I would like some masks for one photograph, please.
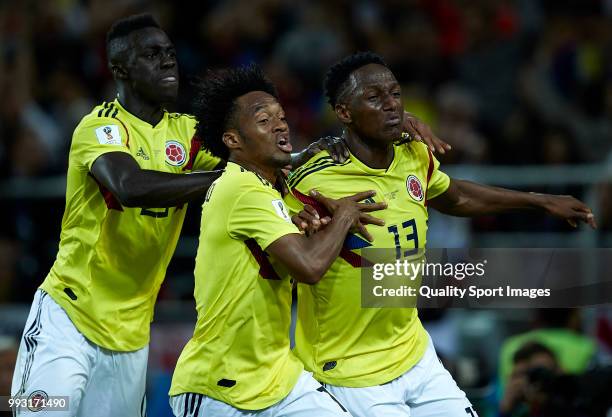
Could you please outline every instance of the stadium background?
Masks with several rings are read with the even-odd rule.
[[[610,248],[612,237],[612,0],[356,0],[320,1],[248,0],[187,2],[124,0],[104,1],[52,0],[0,2],[0,237],[0,395],[8,395],[16,348],[34,291],[48,271],[56,253],[63,210],[67,155],[73,127],[95,104],[113,97],[113,83],[106,66],[104,36],[112,21],[127,14],[146,11],[153,13],[176,45],[181,76],[181,99],[177,110],[187,112],[190,94],[189,81],[205,69],[258,61],[278,87],[298,149],[324,134],[339,134],[339,128],[320,90],[325,67],[354,50],[372,50],[384,56],[402,84],[406,108],[431,125],[436,134],[453,145],[453,151],[441,158],[444,170],[456,176],[519,189],[574,195],[590,203],[600,227],[594,232],[582,227],[575,231],[561,222],[535,214],[508,215],[467,220],[431,215],[428,243],[433,247],[553,247]],[[483,417],[494,415],[500,393],[498,371],[500,348],[506,338],[544,324],[540,315],[530,310],[428,311],[421,314],[442,356]],[[199,207],[194,204],[183,230],[183,235],[160,295],[152,336],[148,392],[150,416],[169,416],[166,395],[173,364],[193,326],[192,271],[199,224]],[[600,364],[609,364],[612,350],[611,308],[601,306],[580,310],[578,321],[572,323],[598,348],[592,359]]]

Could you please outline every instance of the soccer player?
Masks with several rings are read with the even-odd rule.
[[[117,21],[107,33],[107,47],[109,66],[117,85],[117,99],[97,106],[83,118],[74,131],[69,157],[66,198],[59,249],[55,263],[37,292],[26,324],[13,379],[12,396],[68,396],[69,410],[61,411],[48,409],[36,412],[36,416],[142,416],[145,411],[145,383],[150,323],[153,317],[153,305],[177,241],[186,211],[185,202],[203,196],[211,184],[222,172],[208,172],[183,175],[197,169],[207,171],[223,167],[223,161],[199,150],[199,142],[193,139],[196,120],[190,116],[167,112],[164,107],[175,102],[178,90],[178,72],[174,46],[150,15],[139,15]]]
[[[289,330],[291,318],[291,278],[308,285],[318,282],[339,253],[348,231],[361,220],[383,224],[364,213],[385,208],[385,203],[361,204],[356,201],[374,196],[372,192],[360,193],[334,202],[336,209],[332,220],[324,231],[309,237],[302,235],[291,221],[283,201],[277,171],[289,162],[291,149],[288,124],[274,88],[256,65],[209,74],[199,87],[199,117],[206,117],[206,122],[197,125],[206,149],[229,162],[224,173],[211,187],[203,204],[201,230],[195,270],[195,294],[198,317],[194,335],[182,352],[173,375],[170,403],[176,416],[200,416],[223,417],[254,415],[270,417],[279,416],[347,416],[346,411],[303,367],[290,349]]]
[[[393,145],[400,136],[403,116],[402,96],[399,83],[380,57],[372,53],[359,53],[348,57],[331,67],[326,76],[325,85],[329,101],[345,129],[344,139],[350,151],[350,158],[344,163],[337,163],[322,153],[294,172],[288,182],[293,194],[286,197],[286,203],[296,211],[302,208],[300,203],[317,204],[308,194],[312,188],[331,198],[340,198],[358,190],[373,189],[378,191],[374,201],[387,201],[388,208],[378,213],[386,225],[369,229],[374,239],[371,243],[354,234],[349,235],[340,256],[317,285],[298,285],[298,320],[296,332],[296,353],[309,371],[357,417],[386,416],[472,416],[476,414],[467,398],[438,360],[429,336],[419,321],[416,309],[388,308],[361,308],[360,279],[360,247],[395,248],[402,257],[402,250],[426,247],[427,207],[455,216],[476,216],[514,210],[538,210],[565,219],[572,224],[583,221],[595,226],[590,209],[581,202],[571,197],[518,192],[450,178],[439,169],[439,163],[423,143],[413,142],[399,146]]]

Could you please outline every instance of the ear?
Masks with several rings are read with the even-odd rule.
[[[128,73],[125,67],[121,64],[116,63],[114,64],[110,64],[110,69],[114,79],[119,80],[126,80],[128,77]]]
[[[352,121],[352,117],[350,111],[346,105],[338,103],[334,106],[334,110],[338,119],[343,123],[346,124],[350,124]]]
[[[224,143],[228,148],[230,152],[242,148],[242,139],[238,133],[234,130],[230,130],[223,133],[222,139]]]

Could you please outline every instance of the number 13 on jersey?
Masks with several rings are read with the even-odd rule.
[[[415,219],[411,219],[401,223],[401,225],[392,225],[388,226],[388,231],[394,235],[395,248],[396,252],[396,259],[400,259],[404,257],[413,255],[417,253],[419,247],[418,232]],[[408,243],[408,247],[412,246],[415,248],[407,250],[402,253],[402,240],[400,235],[403,235]]]

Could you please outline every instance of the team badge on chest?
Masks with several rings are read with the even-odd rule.
[[[406,186],[408,193],[414,200],[418,201],[422,201],[424,197],[424,192],[420,180],[414,175],[408,175],[406,182]]]
[[[165,159],[168,164],[172,166],[180,166],[184,164],[186,160],[186,152],[184,146],[180,143],[174,140],[166,141],[165,148]]]

